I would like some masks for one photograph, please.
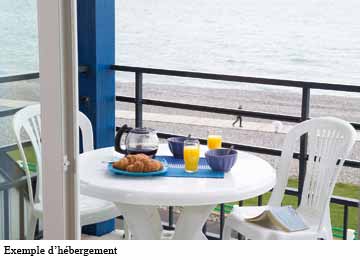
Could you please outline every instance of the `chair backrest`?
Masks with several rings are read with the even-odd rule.
[[[41,159],[41,133],[40,110],[40,105],[32,105],[24,108],[19,111],[14,115],[13,122],[13,127],[16,139],[17,144],[20,152],[21,158],[23,161],[23,166],[27,179],[29,198],[31,206],[33,206],[34,202],[40,202],[40,196],[42,193],[42,179],[41,174],[42,170]],[[35,198],[34,199],[33,192],[30,171],[28,165],[27,159],[24,150],[22,140],[22,130],[24,130],[28,136],[33,147],[35,153],[37,164],[37,170],[38,176],[36,186]]]
[[[42,201],[42,180],[41,147],[41,129],[40,108],[40,104],[28,106],[22,109],[15,114],[13,120],[13,127],[17,143],[23,163],[24,170],[27,178],[27,182],[30,200],[30,203],[33,207],[33,204]],[[34,196],[31,181],[31,176],[23,146],[22,134],[22,129],[26,132],[34,149],[37,163],[37,171],[38,175],[35,196]],[[78,114],[79,125],[82,137],[83,152],[93,150],[93,129],[90,121],[80,110]]]
[[[93,134],[93,130],[91,122],[87,116],[80,111],[78,113],[78,120],[82,138],[82,148],[83,152],[87,152],[93,150],[94,148]]]
[[[306,173],[301,200],[298,210],[309,213],[318,221],[320,227],[333,190],[336,183],[336,179],[343,166],[344,161],[349,155],[356,139],[356,132],[352,126],[347,122],[333,117],[323,117],[321,118],[316,118],[300,123],[291,129],[285,138],[284,145],[278,167],[277,176],[277,181],[270,199],[269,204],[277,206],[281,205],[285,190],[288,181],[288,177],[295,147],[299,145],[299,138],[307,133],[308,143],[307,151],[308,155]]]

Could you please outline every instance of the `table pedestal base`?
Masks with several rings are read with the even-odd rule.
[[[161,238],[162,228],[160,216],[158,211],[158,207],[152,206],[130,205],[128,204],[116,203],[125,218],[125,220],[134,239],[156,240]],[[188,206],[184,208],[176,224],[176,230],[173,239],[178,240],[201,240],[206,238],[202,231],[202,228],[213,209],[217,205],[206,205],[204,206]]]
[[[184,207],[183,211],[178,220],[176,226],[175,234],[173,239],[178,240],[207,240],[206,236],[202,233],[202,228],[212,211],[216,205],[206,205],[204,206],[192,206]]]
[[[128,204],[116,203],[117,207],[118,207],[125,218],[125,221],[132,236],[132,238],[140,240],[158,240],[161,238],[162,228],[160,216],[158,211],[158,207],[154,206],[142,206],[132,205]]]

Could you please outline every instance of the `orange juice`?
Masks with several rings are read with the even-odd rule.
[[[208,148],[211,149],[216,149],[221,148],[222,144],[222,137],[219,135],[208,135],[208,142],[207,140]]]
[[[200,149],[199,145],[191,146],[186,146],[185,144],[184,149],[184,157],[185,167],[185,171],[190,172],[195,172],[198,170],[198,166],[200,155]]]

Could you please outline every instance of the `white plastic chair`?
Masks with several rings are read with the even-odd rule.
[[[350,124],[340,119],[329,117],[323,117],[309,120],[301,123],[292,128],[286,136],[281,156],[277,173],[277,182],[274,188],[267,206],[255,207],[248,206],[246,207],[234,207],[231,214],[226,218],[223,235],[224,239],[230,239],[232,230],[235,230],[247,238],[252,239],[332,239],[332,232],[329,207],[331,195],[335,186],[337,177],[342,168],[344,161],[350,153],[356,139],[356,132]],[[308,156],[306,175],[301,199],[301,203],[297,209],[298,213],[309,227],[309,229],[295,232],[288,232],[267,228],[247,222],[246,218],[253,217],[258,215],[270,206],[280,206],[283,199],[295,147],[299,144],[299,139],[304,134],[308,135]]]
[[[24,171],[26,172],[30,206],[30,213],[29,222],[27,228],[27,239],[33,239],[37,220],[42,217],[43,213],[42,203],[42,179],[41,156],[41,138],[40,115],[40,105],[31,105],[20,110],[14,115],[13,124],[17,143],[23,162]],[[80,218],[81,226],[92,224],[105,221],[111,219],[120,215],[118,208],[111,202],[106,201],[83,195],[80,195]],[[31,176],[22,144],[21,131],[23,128],[29,137],[35,152],[38,170],[38,174],[36,186],[35,197],[34,197],[32,185]],[[84,152],[93,150],[93,132],[90,120],[81,112],[78,113],[79,125],[83,141],[83,150]]]

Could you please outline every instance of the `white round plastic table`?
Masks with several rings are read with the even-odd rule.
[[[248,199],[263,194],[272,189],[276,181],[275,169],[266,161],[254,155],[244,152],[238,152],[237,161],[231,171],[226,173],[224,179],[206,178],[152,177],[132,177],[115,175],[108,171],[106,162],[121,156],[114,152],[114,147],[110,147],[86,152],[80,155],[79,163],[81,190],[83,194],[114,202],[119,208],[126,220],[128,226],[135,239],[160,239],[162,230],[160,216],[158,210],[158,206],[184,206],[183,210],[176,224],[174,239],[206,239],[202,231],[202,227],[213,209],[218,204]],[[166,144],[161,144],[158,151],[158,155],[172,155]],[[207,149],[207,146],[201,146],[201,157]]]

